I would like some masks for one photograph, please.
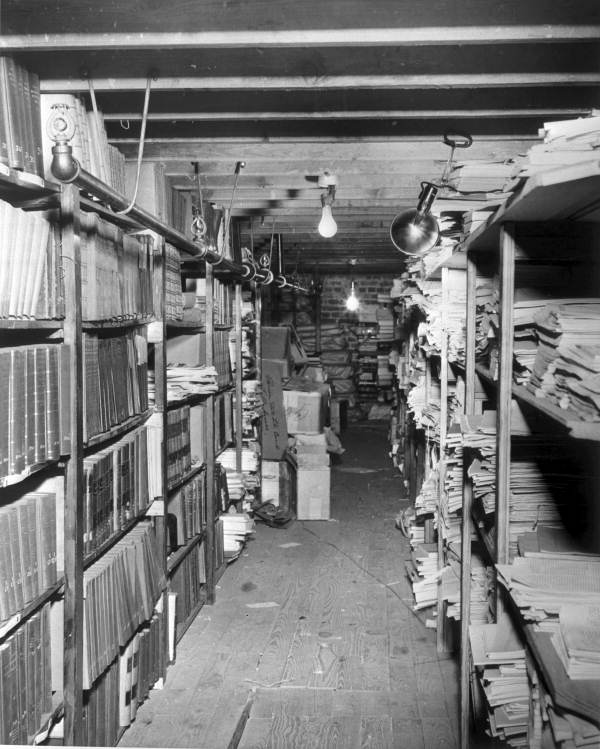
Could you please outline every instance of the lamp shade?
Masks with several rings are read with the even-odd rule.
[[[439,239],[439,226],[435,217],[429,211],[437,193],[437,187],[430,183],[423,183],[422,189],[417,208],[406,210],[394,218],[390,227],[390,238],[397,249],[406,254],[416,256],[421,256],[433,248]]]
[[[424,254],[434,247],[438,240],[439,234],[439,228],[437,220],[431,214],[421,212],[417,209],[409,209],[395,217],[390,228],[390,237],[397,249],[406,254],[419,256]]]

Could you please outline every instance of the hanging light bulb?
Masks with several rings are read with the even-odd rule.
[[[325,196],[322,196],[323,207],[322,208],[322,216],[318,226],[318,231],[321,236],[328,238],[333,237],[337,232],[337,224],[333,217],[330,203],[323,202]]]
[[[327,189],[321,194],[322,212],[321,219],[318,225],[318,231],[320,235],[326,238],[333,237],[337,232],[337,224],[334,219],[332,213],[332,207],[335,197],[337,178],[326,171],[319,177],[318,186]]]
[[[351,281],[351,291],[346,301],[346,306],[347,310],[353,312],[357,311],[360,305],[360,301],[356,295],[354,281]]]
[[[393,221],[390,228],[390,237],[396,248],[407,255],[421,256],[433,248],[439,239],[439,226],[435,217],[431,215],[430,210],[438,191],[436,186],[428,182],[423,182],[418,204],[416,209],[410,209],[396,216]]]

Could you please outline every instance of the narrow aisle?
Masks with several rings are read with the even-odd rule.
[[[452,658],[436,654],[435,632],[424,627],[425,616],[412,612],[412,595],[404,569],[409,544],[394,525],[395,516],[407,503],[399,499],[401,480],[388,457],[385,426],[361,424],[344,431],[342,439],[346,451],[332,468],[332,521],[295,521],[286,529],[273,529],[260,524],[242,556],[227,569],[218,588],[216,605],[204,607],[178,646],[177,661],[168,671],[165,689],[153,691],[122,740],[120,746],[227,748],[245,707],[249,713],[239,748],[310,747],[427,749],[457,746],[457,672]]]

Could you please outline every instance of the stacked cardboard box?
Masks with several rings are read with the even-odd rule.
[[[317,434],[297,434],[291,447],[297,466],[297,516],[299,520],[328,520],[330,516],[330,461],[325,433]]]

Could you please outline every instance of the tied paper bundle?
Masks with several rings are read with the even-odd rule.
[[[538,397],[546,398],[563,409],[573,411],[580,419],[588,421],[600,421],[600,301],[581,300],[560,300],[556,303],[545,307],[536,317],[537,332],[539,343],[531,379],[527,387]]]

